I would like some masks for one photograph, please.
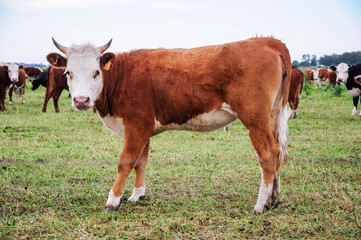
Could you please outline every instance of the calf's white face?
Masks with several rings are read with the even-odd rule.
[[[62,46],[53,40],[55,45],[63,52],[66,54],[65,58],[59,54],[56,53],[52,53],[47,56],[48,61],[54,66],[62,66],[66,68],[64,72],[67,78],[67,81],[72,98],[72,106],[78,110],[87,110],[94,105],[94,104],[99,97],[103,88],[102,69],[108,70],[111,63],[116,56],[112,53],[107,53],[102,55],[102,52],[106,50],[110,45],[111,41],[103,47],[98,48],[91,44],[77,45],[72,45],[68,48]]]
[[[337,82],[342,82],[346,84],[349,74],[348,73],[349,66],[345,63],[341,63],[337,66],[336,70],[337,76]]]
[[[67,57],[67,65],[64,74],[66,75],[70,93],[71,93],[72,97],[72,105],[75,109],[82,110],[86,110],[93,106],[95,101],[98,99],[103,87],[102,76],[102,72],[100,66],[100,57],[101,55],[97,48],[91,45],[87,45],[83,46],[72,45],[68,50],[66,55]]]
[[[13,63],[8,65],[8,74],[9,78],[13,84],[14,83],[15,83],[19,81],[19,66]]]

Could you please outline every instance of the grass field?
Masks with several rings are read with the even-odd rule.
[[[77,112],[71,108],[68,93],[64,92],[59,105],[61,113],[55,114],[53,103],[49,102],[47,114],[41,112],[45,88],[32,92],[28,83],[25,104],[6,105],[7,111],[0,113],[0,239],[209,239],[278,239],[300,238],[305,239],[361,239],[361,118],[351,116],[352,98],[344,89],[338,98],[332,89],[307,89],[302,96],[297,119],[289,120],[289,160],[281,175],[281,205],[261,215],[253,215],[253,208],[256,203],[260,180],[260,174],[257,157],[244,127],[239,122],[232,126],[229,131],[218,131],[207,133],[176,131],[167,132],[153,138],[151,142],[150,158],[147,170],[146,198],[135,204],[124,201],[117,212],[105,212],[104,207],[108,193],[116,178],[117,164],[123,144],[122,140],[104,126],[98,116],[91,111]],[[134,171],[130,176],[126,186],[125,197],[130,197],[134,179]]]

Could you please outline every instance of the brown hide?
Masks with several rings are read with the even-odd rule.
[[[291,82],[288,100],[290,108],[295,111],[296,109],[297,111],[298,107],[300,99],[300,95],[302,94],[302,90],[304,79],[304,77],[302,71],[296,68],[292,68]],[[296,116],[296,114],[294,114],[293,117],[294,119]]]
[[[309,80],[314,80],[313,75],[313,70],[311,69],[306,69],[304,72],[306,76],[308,79]]]
[[[321,68],[319,69],[319,73],[318,77],[323,80],[324,79],[326,74],[327,74],[328,70],[327,68]]]
[[[15,83],[15,87],[13,84],[12,86],[9,90],[9,102],[12,102],[12,94],[14,90],[17,91],[17,95],[18,93],[21,97],[22,96],[25,94],[26,76],[26,74],[25,70],[21,67],[20,66],[19,73],[18,82]]]
[[[6,92],[7,88],[11,85],[11,82],[8,75],[8,70],[7,66],[0,66],[0,111],[2,111],[6,110],[5,103],[6,96]]]
[[[325,81],[329,81],[332,87],[335,87],[336,84],[337,74],[335,71],[328,71],[325,75]]]
[[[32,67],[25,67],[26,76],[27,74],[30,77],[36,78],[41,72],[42,71],[38,68]]]
[[[262,103],[259,99],[261,92],[265,99],[273,97],[273,93],[279,89],[282,80],[270,83],[269,74],[275,75],[279,73],[279,52],[284,56],[288,56],[284,49],[283,44],[270,38],[257,38],[240,42],[190,49],[172,49],[138,50],[127,53],[118,54],[115,62],[110,71],[103,71],[104,77],[104,88],[100,98],[96,103],[96,107],[102,117],[108,114],[114,116],[125,118],[135,118],[138,114],[149,121],[153,126],[155,117],[163,125],[172,123],[181,124],[202,113],[208,112],[221,106],[224,101],[242,108],[249,104]],[[266,55],[258,45],[265,45],[269,48]],[[283,97],[283,103],[287,104],[287,97]],[[268,64],[276,60],[275,66]],[[289,72],[291,68],[287,62]],[[245,115],[240,111],[239,115]]]
[[[69,90],[66,77],[63,75],[65,68],[58,68],[50,66],[47,70],[48,81],[44,100],[44,104],[42,110],[44,112],[46,112],[47,104],[50,98],[53,97],[54,105],[56,113],[57,112],[59,112],[58,101],[61,94],[64,89]]]

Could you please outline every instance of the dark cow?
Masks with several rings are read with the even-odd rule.
[[[48,83],[47,76],[48,72],[46,71],[42,72],[35,78],[35,79],[31,81],[32,83],[32,90],[35,90],[41,85],[46,88],[47,86],[47,81]]]
[[[357,64],[350,67],[345,63],[340,63],[337,67],[337,81],[345,83],[347,90],[353,97],[353,102],[354,106],[352,112],[352,116],[356,115],[357,114],[357,110],[359,99],[361,92],[361,84],[360,86],[361,80],[360,82],[361,76],[361,64]],[[359,116],[361,117],[361,111]]]
[[[301,70],[300,70],[296,68],[292,68],[292,71],[290,88],[288,100],[289,105],[292,111],[290,118],[296,118],[297,116],[297,111],[300,99],[301,99],[303,84],[304,80],[304,76]]]
[[[43,72],[44,71],[40,68],[36,67],[26,67],[24,68],[27,76],[29,77],[36,78],[39,74]]]
[[[6,110],[5,103],[6,95],[6,91],[10,86],[12,83],[9,76],[8,71],[8,66],[0,66],[0,111],[2,111]]]
[[[10,105],[13,104],[12,99],[12,94],[15,90],[16,98],[17,100],[19,95],[22,96],[22,104],[25,104],[25,92],[26,78],[26,74],[22,65],[19,68],[19,74],[18,81],[15,82],[13,81],[10,87],[9,92],[9,103]]]
[[[98,48],[90,44],[63,46],[54,41],[55,45],[64,53],[66,57],[56,53],[48,54],[47,59],[53,66],[66,67],[65,73],[67,77],[72,98],[72,106],[78,110],[87,110],[95,106],[104,124],[125,140],[123,150],[119,161],[117,179],[109,194],[105,210],[114,210],[118,209],[129,173],[134,169],[136,173],[134,188],[129,201],[135,202],[145,195],[145,169],[148,158],[150,138],[167,130],[186,130],[206,132],[222,128],[239,119],[249,131],[251,141],[258,155],[262,177],[255,212],[263,214],[265,207],[278,200],[280,189],[280,169],[287,159],[287,128],[288,113],[287,106],[291,75],[291,62],[288,50],[281,41],[271,38],[254,38],[243,41],[191,49],[142,49],[116,55],[110,52],[101,54],[109,47],[110,43]]]
[[[54,106],[57,113],[59,113],[58,101],[60,97],[63,90],[65,89],[69,91],[69,88],[67,84],[67,80],[65,76],[64,75],[64,70],[66,69],[62,68],[54,67],[50,66],[47,70],[47,77],[48,81],[44,100],[44,104],[42,110],[44,112],[46,112],[47,104],[50,98],[53,97]]]

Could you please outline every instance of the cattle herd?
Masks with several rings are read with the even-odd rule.
[[[287,121],[289,117],[296,118],[305,76],[317,87],[321,87],[321,81],[329,82],[333,86],[343,82],[355,101],[352,115],[356,115],[361,86],[361,64],[350,66],[341,62],[337,67],[310,69],[303,71],[292,67],[288,50],[282,42],[273,38],[253,38],[247,40],[219,45],[188,49],[144,49],[115,54],[110,52],[105,53],[112,41],[98,48],[91,44],[63,46],[53,39],[54,44],[64,55],[53,53],[47,54],[47,60],[51,65],[44,73],[41,69],[19,66],[12,64],[0,66],[0,110],[5,111],[6,92],[9,88],[10,105],[12,101],[12,91],[21,96],[24,103],[26,76],[35,78],[32,82],[32,90],[36,90],[40,85],[47,87],[42,112],[46,111],[47,102],[53,96],[55,112],[59,112],[58,101],[63,88],[71,92],[72,106],[77,110],[96,109],[105,126],[125,140],[118,166],[118,174],[115,183],[111,189],[105,206],[108,211],[117,210],[122,199],[126,181],[130,172],[134,169],[136,174],[133,192],[128,201],[136,202],[145,195],[145,173],[151,137],[168,130],[185,130],[206,132],[219,129],[240,120],[248,130],[252,144],[257,153],[261,169],[261,180],[257,202],[254,208],[255,213],[262,213],[270,204],[278,201],[280,190],[280,169],[287,160]],[[288,110],[287,103],[292,112]]]

